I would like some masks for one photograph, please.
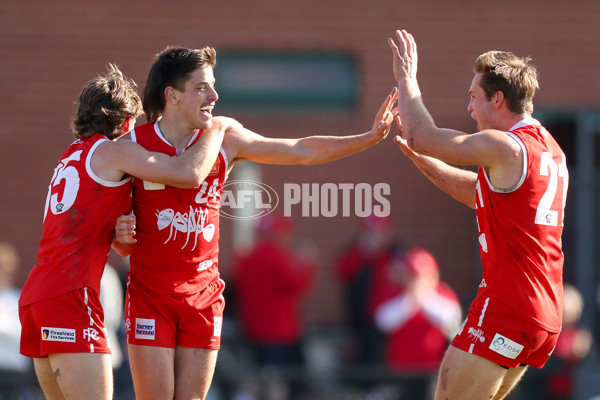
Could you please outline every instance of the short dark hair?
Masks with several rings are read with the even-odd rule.
[[[137,85],[132,79],[126,78],[116,65],[108,64],[108,72],[106,76],[99,76],[89,81],[83,86],[78,101],[78,109],[70,124],[75,138],[89,137],[97,133],[101,133],[111,140],[119,136],[123,125],[130,116],[137,117],[142,113],[141,101],[136,91]]]
[[[178,90],[183,91],[185,82],[190,79],[193,72],[200,68],[209,66],[214,68],[216,64],[216,52],[214,48],[210,47],[205,47],[201,49],[190,49],[181,47],[167,46],[163,51],[156,55],[156,59],[151,66],[148,75],[143,91],[142,100],[143,108],[149,123],[158,119],[165,107],[166,101],[164,92],[166,88],[170,86]]]
[[[514,113],[526,113],[531,114],[533,111],[533,99],[535,92],[539,87],[536,68],[529,57],[519,57],[510,52],[502,51],[490,51],[481,55],[476,59],[473,72],[482,74],[481,85],[485,93],[488,100],[498,91],[503,91],[509,110]]]

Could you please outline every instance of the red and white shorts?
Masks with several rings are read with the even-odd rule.
[[[21,354],[29,357],[42,358],[54,353],[111,353],[108,343],[103,321],[104,317],[103,310],[98,296],[92,288],[80,288],[56,297],[19,307],[19,315],[22,327],[20,349]]]
[[[127,333],[127,340],[128,344],[173,348],[177,345],[193,348],[219,349],[221,342],[221,331],[225,301],[223,295],[225,284],[222,280],[217,278],[209,283],[207,287],[196,293],[171,296],[159,295],[131,282],[128,286],[125,307],[125,313]]]
[[[521,364],[528,365],[538,368],[542,368],[550,357],[558,339],[559,332],[550,332],[527,320],[521,318],[501,303],[488,298],[484,302],[481,310],[470,311],[461,329],[452,342],[453,346],[464,351],[483,357],[502,366],[511,368],[520,366]]]

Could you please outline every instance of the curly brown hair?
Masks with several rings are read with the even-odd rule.
[[[71,123],[72,132],[76,138],[89,137],[97,133],[101,133],[111,140],[122,134],[122,127],[126,120],[132,116],[137,118],[142,112],[142,106],[140,98],[137,92],[137,85],[132,79],[126,78],[116,65],[108,64],[108,73],[104,76],[99,76],[89,81],[83,86],[78,101],[78,109]]]

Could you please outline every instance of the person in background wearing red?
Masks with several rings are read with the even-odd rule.
[[[352,361],[359,363],[369,362],[373,363],[380,362],[382,358],[382,338],[381,334],[374,325],[373,319],[374,311],[380,303],[397,294],[397,287],[389,282],[386,269],[394,250],[393,225],[392,216],[380,217],[373,215],[360,219],[360,231],[356,238],[338,258],[335,268],[337,276],[342,285],[344,294],[344,311],[355,343],[353,347],[357,353],[351,356]]]
[[[407,251],[397,252],[387,266],[390,281],[396,283],[401,290],[400,294],[384,302],[377,307],[374,318],[376,326],[387,335],[385,353],[386,365],[392,370],[402,373],[423,374],[423,379],[416,377],[411,388],[418,391],[413,398],[424,398],[430,377],[434,377],[441,363],[450,338],[454,336],[460,327],[462,311],[458,298],[450,286],[440,280],[439,268],[434,256],[427,250],[420,248],[414,248]]]
[[[535,370],[524,382],[523,392],[526,396],[543,398],[547,400],[569,400],[574,398],[576,386],[575,373],[578,366],[589,354],[593,344],[593,338],[591,332],[580,325],[580,320],[584,305],[583,297],[577,288],[569,283],[564,283],[564,303],[562,329],[555,348],[544,370],[539,371]]]
[[[303,325],[301,315],[301,306],[314,281],[316,261],[315,251],[303,249],[302,254],[295,254],[290,248],[288,242],[293,236],[293,224],[287,219],[274,214],[270,214],[257,220],[257,242],[252,249],[236,258],[233,271],[233,282],[240,324],[246,337],[253,345],[256,351],[257,362],[261,365],[289,366],[302,364],[302,351]]]

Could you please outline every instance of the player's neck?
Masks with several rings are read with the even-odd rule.
[[[181,153],[186,148],[197,131],[196,129],[192,129],[173,118],[166,118],[163,116],[158,123],[161,133],[167,141]]]
[[[498,119],[496,123],[494,128],[503,131],[508,131],[515,125],[519,122],[526,118],[530,118],[531,115],[524,113],[507,113]]]

